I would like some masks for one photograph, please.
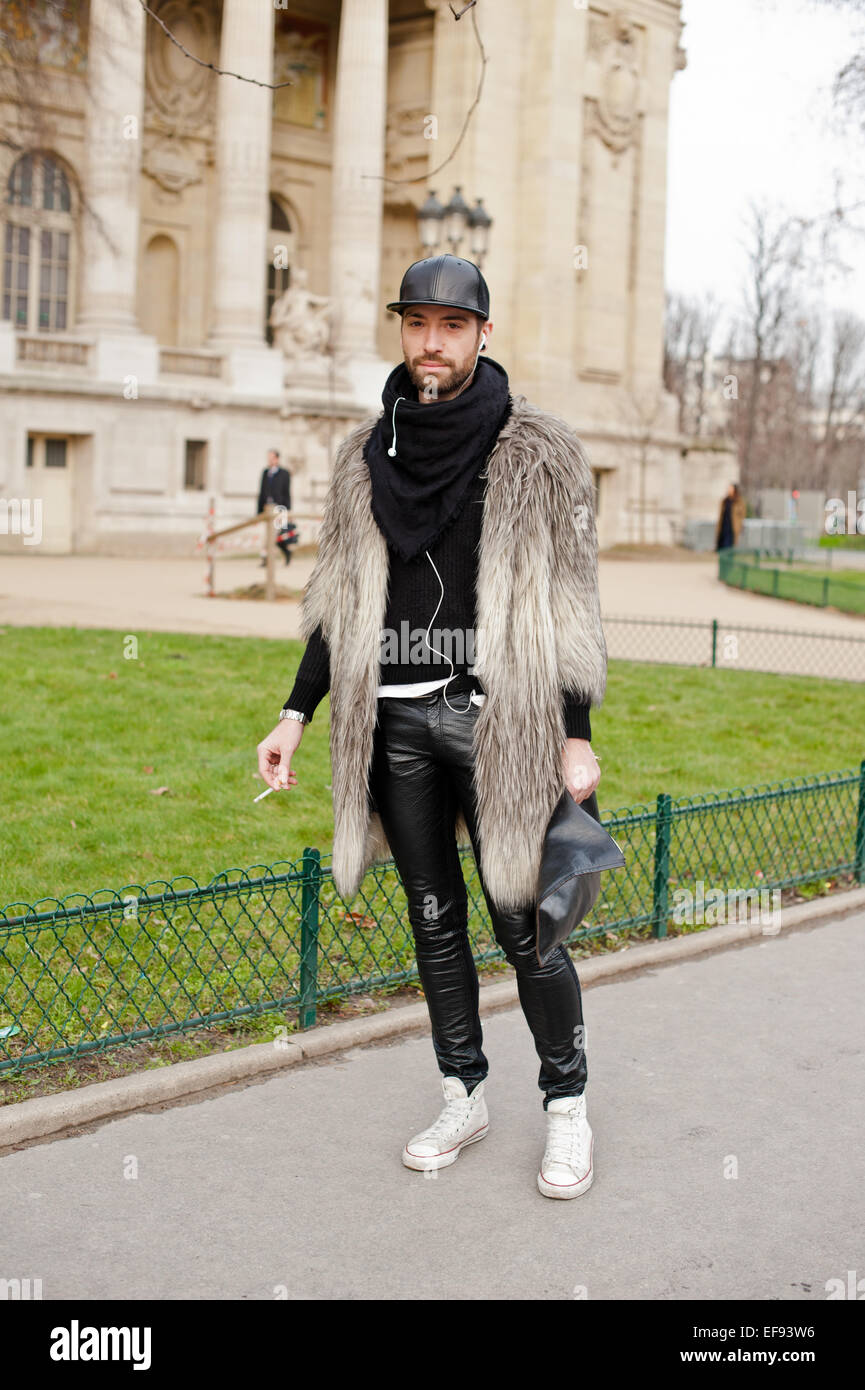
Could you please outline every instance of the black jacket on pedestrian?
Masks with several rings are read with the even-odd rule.
[[[291,475],[286,469],[280,467],[270,476],[268,468],[263,469],[260,485],[257,510],[259,514],[263,512],[266,502],[271,501],[276,505],[291,510]]]

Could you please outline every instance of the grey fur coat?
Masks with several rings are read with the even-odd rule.
[[[474,669],[487,695],[474,724],[475,776],[481,867],[488,892],[504,912],[534,904],[545,829],[565,784],[562,754],[566,738],[561,700],[564,689],[578,689],[593,706],[601,705],[605,693],[607,654],[601,622],[597,574],[597,546],[591,469],[579,440],[565,421],[518,396],[486,464],[488,476],[478,555],[476,624],[479,638]],[[342,898],[352,900],[370,864],[393,856],[379,816],[367,798],[376,717],[380,651],[389,569],[387,545],[370,509],[371,483],[361,448],[381,412],[358,425],[338,448],[325,506],[317,560],[304,592],[301,631],[306,641],[320,622],[330,650],[330,742],[334,815],[332,877]],[[462,811],[455,822],[458,843],[471,843]]]

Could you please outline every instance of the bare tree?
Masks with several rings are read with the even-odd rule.
[[[69,79],[82,83],[86,105],[92,101],[91,80],[86,68],[80,77],[54,72],[40,62],[40,43],[44,42],[46,32],[56,33],[77,22],[88,21],[84,40],[87,46],[108,44],[110,40],[89,16],[85,5],[71,5],[68,0],[45,0],[39,5],[31,5],[20,21],[0,6],[0,111],[4,112],[0,133],[0,144],[18,154],[36,154],[57,148],[64,102],[57,97]],[[118,249],[108,228],[90,198],[82,162],[76,181],[78,215],[81,227],[90,227],[115,255]],[[118,80],[122,80],[122,66],[118,58]]]
[[[806,229],[802,220],[770,211],[765,205],[757,205],[752,201],[749,208],[748,281],[744,290],[743,334],[745,338],[749,372],[742,426],[740,468],[743,491],[753,484],[753,462],[762,402],[774,374],[787,338],[796,303],[799,277],[806,264],[805,253]]]
[[[820,486],[827,492],[837,493],[847,480],[839,476],[838,464],[841,455],[847,452],[844,448],[845,442],[858,433],[860,440],[865,420],[865,322],[852,313],[838,310],[832,317],[829,381],[825,401],[825,422],[818,452]]]
[[[775,429],[769,432],[770,466],[766,480],[773,485],[790,487],[799,482],[814,482],[816,451],[813,423],[819,404],[821,355],[825,338],[822,312],[816,308],[802,305],[791,319],[785,356],[790,368],[788,399],[780,403],[781,417],[775,421]]]
[[[0,110],[4,111],[0,128],[0,144],[16,153],[47,146],[53,137],[55,128],[46,114],[50,106],[51,83],[45,68],[41,67],[38,60],[38,31],[25,25],[22,31],[17,29],[12,15],[0,8]],[[43,10],[62,19],[65,7],[61,0],[45,0]]]
[[[639,469],[639,494],[635,502],[638,517],[639,543],[643,544],[646,540],[646,516],[648,509],[646,493],[646,478],[650,453],[655,443],[655,428],[663,403],[663,393],[659,388],[640,395],[632,388],[622,388],[621,393],[624,416],[632,426],[632,437]],[[656,536],[657,541],[657,513],[656,509]]]
[[[707,377],[707,362],[718,325],[720,309],[712,293],[699,297],[691,297],[669,293],[665,321],[663,378],[665,389],[677,397],[679,404],[678,425],[681,433],[699,435],[704,432],[708,384]]]
[[[862,21],[862,29],[854,39],[854,48],[851,55],[837,72],[833,86],[834,97],[840,108],[859,120],[865,134],[865,0],[817,0],[820,6],[846,11]]]
[[[716,334],[720,315],[720,307],[711,291],[695,301],[693,320],[694,382],[693,403],[689,423],[691,433],[700,437],[704,432],[706,411],[707,379],[707,366]]]
[[[683,428],[685,367],[688,350],[688,330],[690,318],[689,302],[685,296],[668,291],[665,297],[664,346],[662,377],[665,389],[677,397],[679,404],[679,429]]]
[[[841,124],[851,121],[858,125],[861,134],[865,134],[865,0],[811,0],[811,5],[818,17],[829,9],[848,14],[855,21],[850,36],[850,55],[836,73],[832,92],[835,109]],[[861,190],[861,161],[857,168],[845,168],[844,173],[836,176],[833,205],[816,214],[813,219],[824,226],[828,235],[843,231],[861,238],[865,237],[865,199]],[[844,185],[850,186],[852,180],[853,192],[844,192]]]

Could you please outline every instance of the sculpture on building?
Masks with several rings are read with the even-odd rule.
[[[274,303],[270,316],[276,344],[290,362],[306,357],[322,357],[328,352],[333,316],[333,306],[330,297],[312,293],[307,287],[307,271],[301,268],[293,271],[292,282],[287,289]]]

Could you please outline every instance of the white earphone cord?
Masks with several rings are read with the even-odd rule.
[[[397,406],[401,401],[407,399],[403,397],[398,397],[394,405],[392,415],[392,427],[393,441],[392,445],[387,452],[390,457],[396,457],[396,435],[395,414]]]
[[[444,595],[444,587],[439,573],[428,551],[424,551],[435,572],[441,586],[441,594],[436,609],[425,633],[425,642],[431,651],[435,651],[440,656],[444,656],[444,653],[432,647],[428,639],[430,630],[441,605]],[[471,706],[473,698],[471,692],[466,707],[461,711],[450,705],[446,695],[446,686],[456,675],[454,664],[448,655],[446,658],[452,669],[452,675],[441,689],[442,697],[450,710],[457,713],[467,713]]]

